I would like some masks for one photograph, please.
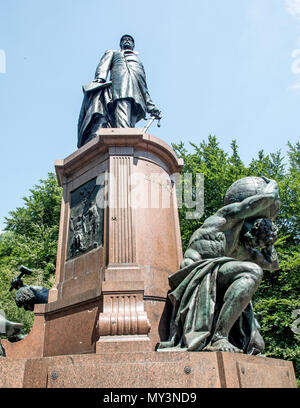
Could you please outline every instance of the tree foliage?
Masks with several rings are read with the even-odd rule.
[[[279,256],[280,270],[276,271],[265,271],[263,280],[254,298],[254,309],[261,326],[261,331],[266,343],[266,355],[293,361],[297,376],[300,377],[300,335],[295,333],[292,328],[296,317],[291,314],[300,309],[300,256],[299,252],[300,234],[300,225],[299,221],[300,207],[300,143],[288,144],[288,164],[280,151],[267,155],[261,150],[247,167],[239,157],[237,144],[234,140],[231,145],[231,154],[226,153],[221,149],[217,140],[214,136],[209,136],[208,141],[203,141],[199,145],[191,144],[193,152],[189,153],[183,143],[173,146],[178,156],[184,159],[185,165],[182,174],[189,173],[204,173],[204,199],[205,207],[204,214],[200,220],[186,220],[185,215],[186,210],[184,206],[179,210],[183,247],[184,251],[187,247],[189,239],[193,232],[202,225],[203,221],[223,206],[223,202],[226,191],[233,182],[240,178],[248,176],[265,176],[277,181],[280,189],[281,209],[276,221],[279,228],[279,239],[275,245]]]
[[[61,188],[57,185],[56,177],[53,173],[49,173],[47,180],[42,180],[30,190],[29,196],[23,198],[24,206],[10,212],[6,220],[5,232],[0,235],[0,309],[4,310],[7,318],[24,323],[24,334],[29,331],[33,322],[33,314],[17,308],[14,301],[14,292],[9,292],[10,282],[14,275],[18,273],[19,266],[23,264],[33,269],[34,272],[32,276],[24,278],[24,283],[29,284],[42,285],[49,288],[53,286],[56,260],[57,245],[61,197]]]

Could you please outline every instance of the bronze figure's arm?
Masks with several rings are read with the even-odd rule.
[[[264,248],[260,251],[256,249],[251,249],[250,252],[250,260],[254,262],[258,265],[264,270],[278,270],[279,268],[277,252],[272,244],[271,246]]]
[[[252,196],[245,199],[240,203],[236,203],[230,204],[222,208],[219,212],[224,216],[232,220],[240,220],[257,216],[261,211],[275,204],[276,201],[279,201],[279,191],[278,186],[276,181],[263,178],[268,182],[263,193]]]
[[[112,50],[108,50],[103,56],[100,61],[96,69],[95,76],[95,82],[105,82],[107,78],[111,65],[113,55],[113,51]]]

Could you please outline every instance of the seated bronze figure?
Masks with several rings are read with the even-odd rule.
[[[273,223],[280,206],[278,185],[275,181],[262,177],[246,177],[235,182],[226,193],[224,206],[213,215],[205,220],[202,226],[192,235],[179,271],[169,277],[171,290],[169,297],[173,306],[169,340],[158,344],[157,351],[187,350],[192,351],[218,351],[241,352],[249,354],[261,354],[264,350],[264,342],[259,332],[259,325],[254,315],[251,300],[261,281],[264,270],[278,270],[278,259],[273,245],[277,238],[277,228]]]

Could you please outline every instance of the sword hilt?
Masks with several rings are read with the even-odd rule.
[[[143,131],[145,134],[155,119],[159,120],[158,121],[157,126],[159,127],[161,126],[160,123],[161,118],[158,118],[154,116],[151,116],[149,120],[149,121],[145,127],[144,127]]]

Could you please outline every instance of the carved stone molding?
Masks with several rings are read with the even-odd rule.
[[[132,335],[146,335],[149,333],[151,326],[147,314],[144,310],[144,302],[143,297],[144,291],[142,290],[143,282],[103,282],[103,313],[100,313],[99,320],[99,336]]]
[[[132,264],[136,263],[134,224],[131,205],[130,182],[132,163],[133,158],[130,156],[119,156],[110,156],[109,208],[109,264]]]
[[[144,334],[148,334],[151,327],[146,312],[142,310],[138,311],[139,308],[143,307],[143,300],[136,295],[117,295],[105,296],[104,301],[104,313],[101,313],[99,319],[99,332],[100,336],[127,335]]]

